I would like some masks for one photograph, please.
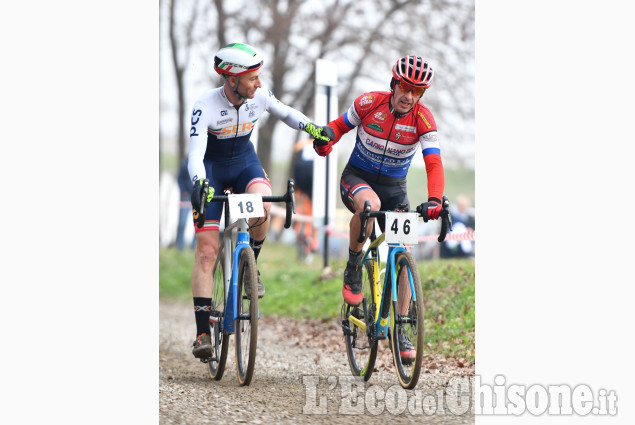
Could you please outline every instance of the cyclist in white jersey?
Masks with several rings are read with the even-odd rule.
[[[192,196],[194,222],[198,219],[203,184],[207,180],[210,188],[206,203],[205,221],[202,229],[195,226],[196,238],[195,261],[191,277],[197,334],[193,347],[194,356],[203,360],[211,357],[211,344],[209,318],[212,302],[213,280],[212,271],[218,253],[219,237],[219,222],[222,210],[222,203],[210,203],[215,191],[230,188],[236,193],[252,193],[267,196],[272,194],[270,182],[257,156],[250,137],[256,123],[265,111],[294,129],[305,131],[318,140],[329,141],[333,139],[332,129],[315,125],[302,113],[280,102],[270,90],[263,89],[260,76],[263,59],[251,46],[241,43],[233,43],[222,47],[217,53],[214,60],[214,68],[224,79],[223,86],[206,92],[195,102],[191,118],[188,170],[194,186]],[[268,229],[270,204],[264,203],[265,218],[253,219],[249,222],[251,242],[257,260]],[[261,298],[265,291],[258,272],[258,293]]]

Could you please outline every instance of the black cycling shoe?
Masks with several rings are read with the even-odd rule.
[[[345,302],[352,306],[356,306],[360,304],[363,298],[362,290],[362,272],[361,265],[353,265],[347,262],[346,268],[344,272],[344,279],[342,293]]]

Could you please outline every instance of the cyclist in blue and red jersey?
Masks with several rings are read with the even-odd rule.
[[[361,254],[364,243],[358,242],[361,224],[359,216],[366,201],[370,201],[372,210],[395,210],[400,203],[409,209],[406,184],[406,175],[417,148],[421,146],[427,174],[428,201],[422,204],[425,221],[438,218],[442,208],[441,201],[444,190],[444,174],[435,121],[429,109],[420,102],[422,95],[431,85],[434,73],[428,61],[420,56],[406,56],[398,60],[392,68],[393,76],[390,85],[391,91],[368,92],[358,97],[344,114],[327,125],[334,130],[334,140],[325,144],[314,142],[315,151],[321,156],[327,156],[332,150],[332,145],[338,142],[344,133],[357,127],[357,134],[355,146],[341,177],[340,188],[341,199],[348,209],[354,214],[350,222],[349,257],[345,271],[342,291],[345,302],[351,305],[359,305],[364,297],[361,291],[362,279]],[[406,314],[411,295],[409,285],[400,285],[399,298],[400,314]],[[402,357],[414,358],[415,350],[405,335],[399,335]],[[374,222],[370,218],[366,234],[370,234]],[[385,219],[378,219],[380,227],[384,232]]]
[[[191,120],[188,166],[189,174],[194,185],[191,199],[195,223],[198,218],[204,181],[209,183],[209,194],[205,200],[206,208],[204,224],[202,228],[195,227],[196,240],[195,259],[191,278],[197,334],[193,350],[194,357],[208,359],[212,352],[209,320],[212,303],[211,295],[213,291],[213,267],[218,253],[219,237],[219,222],[222,211],[222,203],[210,203],[215,191],[230,188],[236,193],[252,193],[270,197],[272,191],[270,182],[257,156],[250,136],[258,120],[266,111],[292,128],[305,131],[318,140],[331,141],[332,132],[330,128],[316,126],[302,113],[280,102],[271,91],[263,88],[260,76],[263,59],[251,46],[241,43],[233,43],[222,47],[214,57],[214,70],[223,77],[223,86],[204,92],[194,104]],[[265,217],[249,220],[251,242],[257,260],[268,230],[270,203],[264,203]],[[262,297],[265,291],[258,272],[258,296]]]

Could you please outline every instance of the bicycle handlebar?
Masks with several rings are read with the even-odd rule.
[[[360,234],[358,238],[358,243],[363,243],[366,239],[366,228],[369,217],[380,217],[385,215],[386,211],[371,211],[371,206],[370,201],[366,201],[363,210],[359,213],[361,223]],[[443,194],[442,207],[439,217],[441,220],[441,230],[438,238],[438,242],[444,241],[448,231],[452,231],[452,224],[448,209],[449,205],[449,200],[447,196]],[[416,211],[409,211],[412,212],[417,212],[421,218],[423,217],[423,213],[418,206]]]
[[[452,224],[451,217],[449,213],[449,200],[447,196],[443,195],[442,204],[442,210],[440,214],[441,222],[441,228],[440,233],[438,238],[438,242],[442,242],[444,241],[448,231],[452,231]]]
[[[295,214],[294,180],[289,178],[287,186],[287,190],[285,194],[280,196],[262,196],[262,202],[286,202],[286,212],[284,228],[289,228],[291,224],[292,214]],[[214,196],[211,202],[224,202],[228,200],[228,196],[224,195]]]

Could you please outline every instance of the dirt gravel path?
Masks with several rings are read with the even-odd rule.
[[[234,356],[234,340],[231,336],[227,364],[224,376],[219,382],[209,378],[207,366],[194,358],[190,352],[195,329],[191,304],[173,301],[160,300],[159,405],[160,424],[225,424],[242,423],[265,424],[371,424],[388,423],[474,424],[473,409],[469,409],[469,390],[457,383],[465,384],[474,374],[474,366],[439,357],[425,356],[421,379],[414,390],[406,391],[399,386],[388,347],[380,346],[375,371],[368,384],[353,380],[348,366],[342,332],[336,321],[302,321],[264,316],[259,321],[256,366],[251,385],[243,388],[238,385]]]

